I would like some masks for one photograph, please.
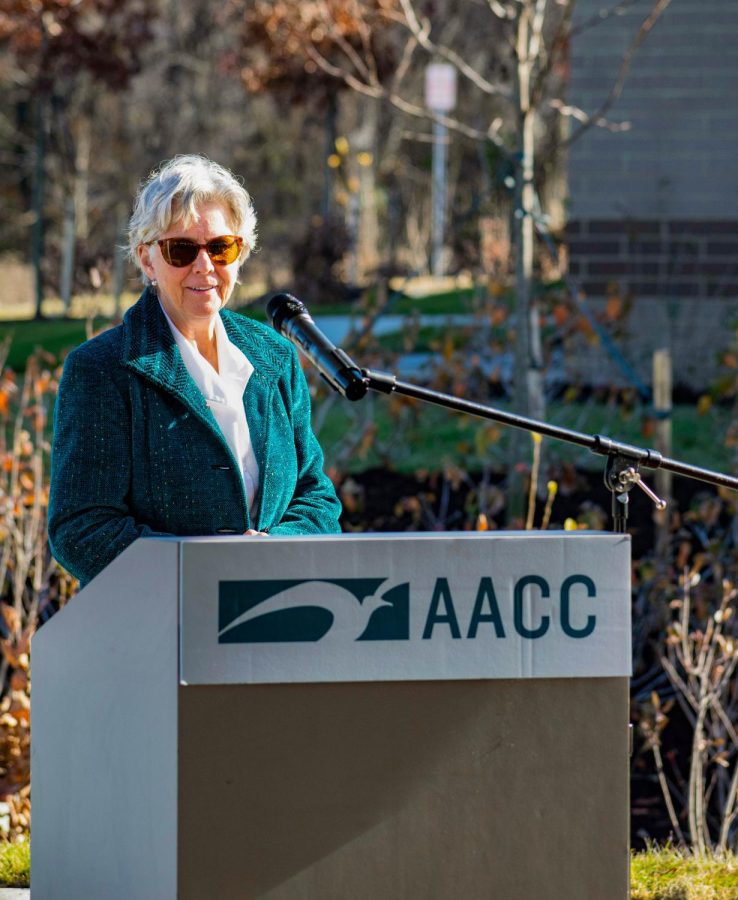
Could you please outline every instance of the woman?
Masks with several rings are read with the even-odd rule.
[[[269,328],[223,309],[237,282],[239,268],[254,246],[256,221],[250,197],[230,172],[201,156],[179,156],[163,165],[140,188],[129,228],[129,250],[144,279],[146,289],[120,325],[77,347],[66,360],[56,403],[48,536],[55,558],[84,585],[138,537],[170,535],[265,534],[292,535],[338,532],[339,503],[329,480],[322,471],[323,456],[310,425],[310,397],[293,346]]]

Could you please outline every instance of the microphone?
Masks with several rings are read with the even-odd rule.
[[[368,388],[359,368],[343,350],[337,347],[318,329],[304,304],[290,294],[278,293],[271,298],[267,305],[267,314],[275,330],[296,345],[317,368],[322,378],[336,391],[349,400],[354,401],[361,399],[367,392]]]

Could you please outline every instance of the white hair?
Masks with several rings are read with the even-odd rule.
[[[235,234],[243,238],[244,245],[240,259],[242,263],[256,246],[256,216],[250,196],[241,183],[229,170],[201,155],[179,155],[159,165],[139,187],[128,229],[128,254],[141,272],[144,282],[148,282],[137,253],[137,247],[155,240],[175,223],[181,221],[187,227],[198,218],[198,207],[206,203],[217,203],[223,206]]]

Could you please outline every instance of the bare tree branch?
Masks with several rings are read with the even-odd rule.
[[[529,45],[529,59],[536,60],[539,56],[543,56],[543,62],[545,65],[546,50],[542,40],[543,29],[547,0],[536,0],[531,27],[531,35]]]
[[[398,21],[400,21],[408,28],[418,41],[426,50],[434,47],[433,43],[429,41],[429,37],[432,27],[430,21],[427,17],[423,17],[422,26],[417,16],[410,0],[399,0],[404,13],[404,19],[398,16]]]
[[[430,132],[418,132],[405,129],[401,133],[402,139],[419,143],[425,143],[432,144],[437,141],[437,136]]]
[[[472,67],[468,65],[460,55],[450,48],[430,40],[430,23],[426,18],[421,25],[410,0],[400,0],[406,20],[406,26],[425,50],[446,60],[455,66],[457,70],[478,88],[487,94],[499,96],[509,99],[512,94],[508,87],[490,82]]]
[[[313,44],[307,43],[304,50],[312,61],[326,73],[341,80],[357,92],[377,99],[382,98],[399,110],[415,117],[438,122],[450,129],[471,139],[489,141],[509,155],[500,134],[503,123],[501,116],[494,118],[485,132],[450,116],[430,110],[423,106],[409,102],[395,91],[390,91],[377,80],[370,82],[363,81],[352,73],[326,59]]]
[[[309,41],[305,46],[305,51],[312,61],[326,73],[343,81],[350,87],[359,93],[377,98],[386,96],[386,90],[379,84],[368,84],[351,73],[327,60]]]
[[[349,41],[347,41],[336,26],[335,20],[325,2],[320,2],[318,7],[325,23],[328,28],[332,38],[362,77],[367,84],[373,84],[377,82],[375,69],[375,77],[372,81],[372,73],[362,58],[356,51]],[[309,41],[307,45],[308,53],[313,46]]]
[[[716,712],[727,733],[731,738],[735,747],[738,747],[738,734],[723,706],[719,698],[717,691],[714,695],[714,700],[713,705]]]
[[[628,121],[618,122],[613,122],[604,117],[595,118],[591,116],[578,106],[566,104],[557,97],[549,101],[549,106],[557,111],[563,116],[575,119],[588,125],[592,125],[613,132],[620,132],[630,130],[632,124]]]
[[[502,20],[512,20],[515,15],[515,11],[513,5],[509,3],[505,4],[496,0],[487,0],[491,12]]]
[[[500,131],[503,123],[500,117],[494,119],[486,131],[472,127],[452,117],[430,110],[425,107],[410,103],[400,96],[386,94],[386,99],[396,107],[402,111],[419,118],[423,118],[438,122],[452,130],[474,140],[488,140],[493,143],[508,154],[500,135]]]
[[[418,45],[417,39],[411,35],[403,48],[402,56],[396,70],[392,81],[391,92],[397,92],[409,68],[414,52]]]
[[[608,8],[598,11],[595,15],[572,27],[569,32],[569,36],[573,37],[595,27],[613,16],[620,15],[640,0],[622,0]]]
[[[371,32],[365,21],[361,18],[358,30],[364,52],[364,58],[370,71],[370,81],[374,83],[379,81],[378,71],[374,53],[371,46]]]
[[[620,96],[635,53],[647,37],[662,14],[670,4],[672,0],[655,0],[650,13],[644,20],[624,56],[622,60],[617,78],[609,94],[596,112],[592,115],[564,142],[564,146],[568,146],[575,142],[584,133],[604,118],[605,114],[617,100]]]
[[[556,30],[549,42],[550,48],[547,53],[544,61],[537,66],[533,85],[531,89],[531,94],[535,105],[539,105],[545,90],[546,82],[561,54],[568,52],[569,36],[569,29],[573,4],[570,0],[558,0],[558,5],[563,8]]]
[[[661,662],[671,682],[696,713],[699,708],[699,704],[694,696],[695,692],[680,676],[675,666],[667,656],[661,656]],[[695,725],[692,720],[691,724]]]

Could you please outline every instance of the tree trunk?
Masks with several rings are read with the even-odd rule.
[[[545,418],[542,371],[542,351],[539,312],[533,284],[534,272],[535,235],[533,216],[535,193],[534,180],[536,111],[531,105],[531,75],[533,61],[529,55],[531,6],[526,3],[519,12],[517,35],[516,95],[518,110],[518,160],[515,173],[515,198],[512,234],[515,254],[516,336],[513,398],[516,412],[538,419]],[[525,493],[522,474],[517,467],[528,456],[527,449],[530,445],[530,437],[513,428],[510,442],[508,496],[508,516],[511,521],[522,519]]]
[[[368,270],[376,267],[378,253],[377,248],[378,232],[375,196],[375,168],[378,106],[374,100],[362,98],[360,109],[362,114],[358,124],[352,130],[349,137],[350,154],[348,158],[348,202],[346,210],[346,225],[350,234],[352,247],[348,262],[348,279],[354,286],[363,283]]]
[[[122,319],[122,297],[125,278],[126,260],[127,226],[128,222],[127,209],[126,205],[121,205],[118,210],[117,217],[118,222],[117,231],[117,237],[114,249],[112,274],[113,280],[114,312],[115,321]]]
[[[65,314],[69,314],[71,306],[73,291],[73,280],[76,245],[76,230],[75,199],[74,194],[69,194],[65,199],[64,210],[60,288],[60,294],[63,304]]]
[[[42,268],[44,245],[44,216],[46,138],[48,97],[45,91],[39,90],[36,99],[35,122],[35,156],[32,205],[33,221],[31,241],[32,247],[32,263],[34,274],[35,298],[35,319],[43,318],[42,306],[43,302],[43,272]]]
[[[372,99],[365,102],[364,128],[358,134],[357,149],[358,176],[360,199],[360,213],[357,251],[359,280],[363,283],[368,276],[374,276],[379,262],[378,239],[379,233],[378,216],[376,200],[376,167],[377,151],[378,103]]]
[[[326,106],[324,123],[325,131],[325,145],[323,165],[324,172],[321,205],[321,215],[324,221],[330,218],[333,206],[334,173],[328,162],[328,158],[335,153],[335,144],[337,136],[337,102],[335,94],[328,92],[326,99]]]
[[[80,118],[76,143],[74,194],[75,216],[75,235],[81,241],[86,241],[89,235],[89,217],[88,213],[89,183],[89,171],[91,148],[91,109],[88,113],[88,107],[86,103],[83,115]]]

